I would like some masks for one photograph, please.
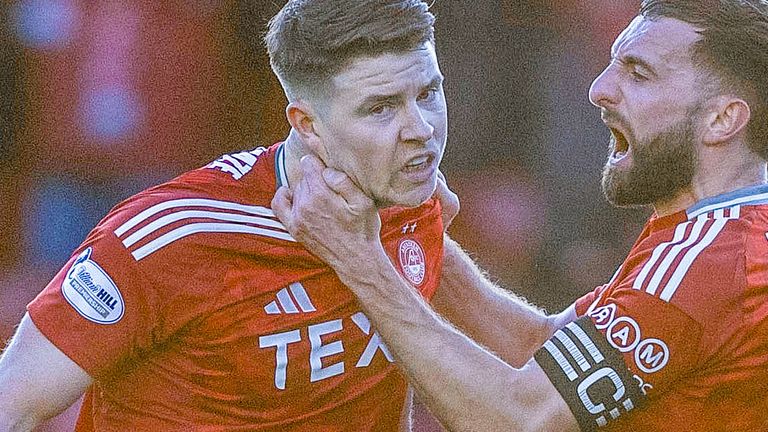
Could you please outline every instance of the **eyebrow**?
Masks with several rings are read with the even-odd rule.
[[[657,70],[646,60],[641,57],[632,54],[624,55],[619,58],[612,49],[611,56],[613,60],[617,59],[623,64],[630,66],[639,66],[647,70],[651,75],[657,76]]]
[[[657,73],[655,67],[651,66],[649,62],[641,58],[634,55],[627,55],[623,57],[623,62],[628,65],[633,66],[639,66],[647,70],[650,74],[656,75]]]
[[[378,103],[387,102],[392,103],[399,102],[402,97],[400,94],[375,94],[364,98],[360,105],[362,107],[367,107]],[[421,87],[421,90],[427,89],[434,88],[441,86],[444,80],[444,76],[440,74],[434,77],[429,83]]]

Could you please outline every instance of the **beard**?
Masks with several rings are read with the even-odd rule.
[[[612,165],[608,162],[604,167],[602,179],[602,189],[605,197],[612,204],[619,207],[629,207],[649,205],[658,202],[663,202],[672,198],[683,189],[691,185],[697,164],[693,125],[691,119],[686,119],[662,132],[649,140],[638,142],[632,147],[631,166],[623,169]],[[615,140],[611,146],[611,154],[615,146]]]

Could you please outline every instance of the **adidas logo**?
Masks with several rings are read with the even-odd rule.
[[[300,283],[296,282],[291,284],[287,287],[280,290],[277,294],[277,300],[271,302],[264,307],[267,314],[280,314],[285,313],[290,314],[314,312],[316,310],[303,286]]]

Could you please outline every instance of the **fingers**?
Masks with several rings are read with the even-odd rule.
[[[438,170],[438,178],[435,191],[434,193],[434,197],[441,201],[442,207],[455,208],[458,213],[459,201],[458,197],[448,186],[446,180],[442,172]]]
[[[302,171],[302,177],[301,182],[302,186],[307,188],[309,193],[327,188],[322,178],[322,172],[325,167],[324,163],[316,156],[312,154],[307,154],[300,159],[300,167]]]
[[[342,197],[353,210],[358,211],[363,211],[373,206],[373,201],[343,172],[330,168],[326,168],[323,172],[323,177],[327,185],[336,193]]]
[[[288,228],[292,223],[291,213],[292,211],[292,192],[287,186],[283,186],[278,189],[273,198],[271,203],[271,207],[275,214],[283,223]]]
[[[322,161],[314,155],[306,155],[301,158],[300,164],[303,172],[303,177],[301,187],[306,188],[308,193],[319,195],[328,189],[342,197],[349,207],[357,211],[363,210],[373,206],[373,203],[346,174],[338,170],[331,168],[326,168]]]
[[[444,229],[448,228],[459,211],[460,209],[460,204],[458,196],[448,187],[444,176],[441,171],[438,171],[438,179],[434,197],[440,201],[442,209],[442,214]]]

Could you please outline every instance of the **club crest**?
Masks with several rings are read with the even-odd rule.
[[[411,239],[405,239],[400,242],[398,254],[399,262],[404,275],[411,283],[417,286],[422,284],[424,280],[426,272],[426,264],[425,255],[423,250],[419,243]]]

